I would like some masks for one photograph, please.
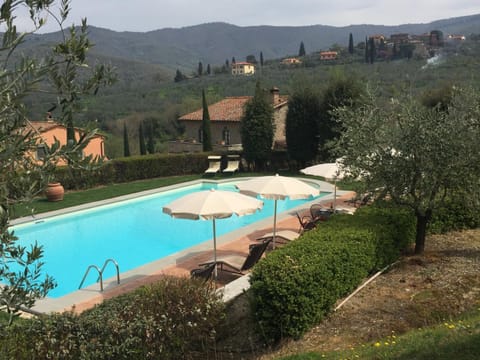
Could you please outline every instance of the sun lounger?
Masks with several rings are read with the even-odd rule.
[[[221,168],[221,156],[208,156],[209,164],[209,168],[206,170],[205,171],[206,174],[213,174],[219,172]]]
[[[239,155],[229,155],[228,157],[228,161],[227,166],[223,171],[223,173],[233,173],[239,170],[240,159]]]
[[[275,233],[275,244],[284,244],[297,239],[300,235],[299,233],[291,230],[280,230]],[[259,241],[273,240],[273,231],[272,233],[268,233],[263,235],[255,240]]]
[[[211,279],[215,268],[215,264],[213,263],[201,268],[192,269],[190,273],[192,278],[194,278],[203,279],[205,282]]]
[[[248,256],[232,255],[228,255],[217,258],[216,265],[220,270],[225,271],[241,274],[243,275],[246,271],[253,267],[260,259],[264,253],[269,244],[271,240],[266,241],[258,244],[250,245],[249,252]],[[213,264],[216,262],[214,260],[204,263],[198,265],[203,266]]]

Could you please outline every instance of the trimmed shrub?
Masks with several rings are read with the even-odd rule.
[[[336,215],[316,229],[308,231],[295,241],[271,253],[253,269],[251,278],[252,304],[252,311],[262,333],[271,340],[277,341],[284,337],[299,338],[330,311],[337,300],[352,291],[370,273],[397,259],[402,249],[413,242],[415,233],[414,219],[410,212],[400,209],[385,209],[372,207],[355,215]]]
[[[14,324],[0,336],[0,345],[4,358],[27,359],[68,358],[81,359],[192,359],[208,352],[208,347],[215,341],[215,329],[224,316],[224,305],[212,289],[201,282],[184,278],[166,277],[154,285],[142,287],[130,293],[107,300],[100,305],[79,315],[68,313],[51,315]]]
[[[201,174],[208,166],[207,153],[187,154],[155,154],[149,155],[128,157],[111,160],[106,162],[94,170],[74,169],[67,167],[58,167],[55,171],[56,180],[61,182],[65,189],[85,189],[100,185],[105,185],[113,183],[119,183],[152,178],[171,176],[193,174]]]
[[[428,229],[430,233],[444,233],[455,230],[461,230],[478,228],[480,225],[480,204],[476,203],[470,198],[466,196],[459,196],[446,200],[443,206],[434,211]]]

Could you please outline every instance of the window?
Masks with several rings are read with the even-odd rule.
[[[201,143],[203,143],[203,130],[201,126],[198,131],[198,141]]]
[[[225,145],[230,145],[230,132],[228,128],[226,127],[225,126],[222,132],[222,139]]]
[[[37,146],[36,153],[36,159],[39,160],[44,160],[46,157],[47,153],[47,149],[45,144],[40,144]]]

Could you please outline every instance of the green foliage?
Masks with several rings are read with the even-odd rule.
[[[145,138],[143,129],[143,125],[144,124],[140,123],[138,131],[139,139],[140,156],[141,155],[146,155],[147,153],[146,145],[145,142]]]
[[[202,89],[202,105],[203,109],[202,120],[202,141],[203,151],[205,152],[212,151],[212,146],[211,125],[209,111],[208,106],[205,95],[205,91]]]
[[[127,130],[126,123],[124,123],[123,136],[123,140],[124,150],[123,154],[125,157],[129,157],[131,155],[130,151],[129,140],[128,132]]]
[[[175,82],[179,82],[185,80],[187,78],[178,68],[176,71],[176,76],[175,74],[174,80]]]
[[[465,191],[477,200],[479,195],[480,162],[470,160],[480,157],[480,124],[480,95],[473,89],[460,89],[456,88],[447,111],[440,111],[436,108],[427,108],[411,95],[406,98],[394,99],[388,104],[381,103],[376,96],[371,94],[363,106],[352,109],[342,108],[338,110],[337,114],[345,129],[339,144],[339,150],[348,149],[344,154],[344,163],[354,171],[363,173],[363,178],[369,191],[381,190],[395,202],[410,207],[417,216],[416,252],[420,253],[424,251],[426,229],[432,215],[445,199],[459,191]]]
[[[156,284],[140,288],[130,293],[106,300],[100,305],[79,315],[68,313],[49,315],[15,324],[0,336],[0,342],[4,358],[27,359],[37,358],[102,359],[191,359],[200,354],[208,354],[209,348],[215,339],[215,329],[224,316],[224,305],[212,289],[201,282],[183,278],[165,277]]]
[[[255,168],[263,168],[266,162],[269,160],[273,142],[274,127],[273,120],[273,107],[265,90],[261,88],[260,82],[257,82],[256,87],[255,94],[253,98],[247,102],[241,124],[241,135],[243,150],[243,155],[249,164],[253,163]]]
[[[337,300],[351,291],[370,273],[396,260],[404,248],[413,241],[414,218],[410,213],[400,209],[382,209],[373,207],[354,215],[335,215],[327,223],[305,233],[297,240],[271,253],[254,268],[251,278],[252,304],[253,313],[258,322],[259,330],[271,340],[279,340],[285,337],[298,338],[319,321],[330,311]]]
[[[49,78],[57,95],[57,100],[58,104],[61,108],[59,119],[67,128],[67,141],[77,142],[74,135],[74,117],[81,109],[80,96],[91,93],[96,94],[101,86],[109,85],[115,81],[115,76],[111,67],[100,64],[94,68],[92,74],[83,81],[78,80],[81,74],[80,70],[86,68],[86,59],[88,51],[93,45],[88,38],[86,19],[82,19],[81,27],[77,29],[73,24],[70,28],[68,35],[64,34],[65,38],[62,42],[54,46],[52,56],[48,58]],[[67,1],[63,1],[63,10],[64,15],[59,24],[61,27],[65,20],[69,10]],[[51,111],[58,105],[56,105],[49,111]]]
[[[468,193],[462,192],[458,192],[451,197],[447,198],[439,208],[433,213],[431,221],[428,226],[429,233],[444,233],[455,230],[459,230],[472,229],[480,227],[480,203]]]
[[[54,286],[53,280],[48,276],[41,280],[43,249],[35,244],[28,249],[16,244],[17,238],[9,229],[10,213],[14,204],[29,203],[33,197],[41,193],[48,182],[53,179],[53,169],[60,158],[66,160],[72,169],[91,168],[92,157],[82,158],[82,153],[91,138],[95,135],[95,131],[85,132],[78,140],[72,137],[72,117],[78,110],[78,101],[85,94],[97,92],[99,88],[112,80],[110,68],[99,64],[91,73],[80,70],[87,69],[86,54],[92,45],[86,37],[86,22],[82,20],[82,25],[79,31],[72,26],[68,34],[64,32],[62,27],[70,10],[69,1],[65,0],[58,1],[48,0],[28,1],[3,1],[0,12],[0,23],[3,31],[0,52],[1,63],[0,68],[0,106],[2,110],[0,116],[0,284],[0,310],[8,313],[11,321],[22,306],[31,307],[37,298],[45,296]],[[41,161],[34,158],[39,140],[36,133],[28,126],[26,94],[37,94],[48,92],[56,94],[62,114],[58,117],[67,124],[69,140],[64,147],[57,140],[50,147],[45,144],[45,156]],[[61,41],[48,49],[48,53],[41,52],[32,56],[23,51],[27,36],[39,30],[44,25],[46,12],[58,23],[61,30]],[[17,33],[17,14],[29,14],[31,33]]]
[[[353,108],[359,104],[363,95],[364,91],[359,79],[353,74],[347,74],[340,72],[335,72],[332,75],[326,87],[323,92],[320,103],[320,108],[318,114],[318,127],[319,155],[320,159],[328,162],[336,159],[330,148],[331,142],[336,140],[340,135],[343,122],[339,122],[333,111],[339,107]]]
[[[352,33],[349,34],[348,51],[350,55],[353,55],[354,53],[354,44],[353,37]]]
[[[303,41],[301,41],[298,54],[299,57],[302,57],[306,55],[305,47]]]
[[[437,88],[433,88],[429,89],[422,94],[421,99],[422,105],[432,108],[439,107],[437,108],[443,111],[446,111],[451,103],[454,89],[451,84],[447,84]]]
[[[318,135],[317,126],[319,122],[318,118],[320,113],[320,103],[318,95],[311,88],[305,88],[296,92],[289,98],[288,105],[288,111],[286,119],[285,132],[288,152],[291,159],[296,160],[301,168],[308,162],[316,158],[318,148]]]
[[[119,158],[107,163],[99,169],[96,178],[100,180],[105,179],[114,183],[125,182],[142,179],[148,179],[158,177],[191,174],[198,174],[203,172],[208,165],[207,156],[202,152],[197,154],[158,154],[142,156],[134,156],[127,158]]]

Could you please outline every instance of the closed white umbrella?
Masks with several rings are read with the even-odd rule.
[[[348,171],[343,168],[341,163],[338,159],[335,163],[324,163],[311,166],[300,170],[301,173],[308,175],[324,177],[328,181],[334,181],[334,200],[333,205],[334,211],[336,208],[336,184],[337,180],[341,180],[348,175]]]
[[[280,176],[278,174],[274,176],[268,176],[258,177],[243,181],[235,185],[239,189],[241,193],[252,196],[259,196],[266,199],[274,200],[274,214],[273,237],[273,247],[275,247],[276,224],[277,206],[277,200],[283,200],[287,198],[294,199],[305,199],[319,195],[320,189],[308,184],[307,183],[296,178]]]
[[[216,252],[216,229],[215,220],[231,217],[234,214],[241,216],[254,213],[263,207],[263,202],[257,199],[252,198],[236,192],[211,189],[192,193],[184,196],[163,207],[163,212],[170,215],[175,218],[179,218],[197,220],[213,220],[214,251],[214,258],[215,264],[217,259]],[[215,277],[218,275],[215,267]]]

